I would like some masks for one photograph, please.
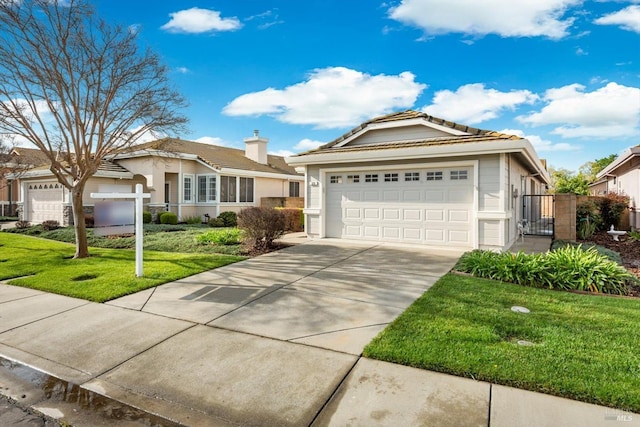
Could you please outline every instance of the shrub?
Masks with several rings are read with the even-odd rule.
[[[244,209],[237,215],[238,225],[244,232],[244,242],[253,249],[258,250],[269,249],[273,247],[273,241],[284,234],[285,226],[285,218],[283,213],[272,208],[253,207]]]
[[[590,223],[589,228],[592,228],[594,223],[596,229],[600,229],[601,227],[602,220],[599,214],[599,209],[597,204],[593,200],[589,199],[584,202],[577,205],[576,210],[576,231],[580,234],[580,229],[585,221],[587,221]]]
[[[552,243],[551,250],[554,250],[562,248],[566,246],[577,246],[581,247],[585,250],[589,248],[593,248],[600,254],[604,256],[610,260],[617,263],[617,264],[622,265],[622,259],[619,253],[602,246],[591,243],[578,243],[569,241],[557,240]]]
[[[208,222],[208,225],[212,227],[225,227],[224,222],[221,218],[210,218]]]
[[[177,215],[172,212],[164,212],[160,217],[160,223],[163,224],[176,225],[178,221]]]
[[[280,211],[284,214],[285,218],[285,231],[298,232],[304,230],[304,217],[303,210],[298,208],[274,208],[279,211]]]
[[[628,206],[630,200],[628,196],[611,192],[598,199],[598,203],[602,220],[601,229],[604,230],[608,229],[612,224],[617,230],[619,226],[621,215]]]
[[[197,236],[196,241],[201,244],[207,244],[230,245],[239,244],[241,240],[242,236],[242,231],[236,228],[227,228],[219,230],[211,230]]]
[[[143,222],[144,224],[148,224],[152,222],[152,216],[151,212],[145,211],[143,213]]]
[[[18,229],[25,229],[30,227],[31,225],[29,221],[25,221],[21,220],[15,223],[15,227]]]
[[[93,228],[94,226],[94,216],[92,215],[85,215],[84,219],[85,223],[85,227],[89,228]]]
[[[59,222],[56,220],[48,220],[43,222],[42,222],[41,226],[44,231],[49,231],[54,230],[60,227]]]
[[[183,220],[184,223],[193,225],[196,224],[201,224],[202,222],[201,216],[195,215],[193,216],[184,217]]]
[[[553,289],[570,290],[576,290],[605,293],[624,294],[628,292],[627,284],[636,279],[625,268],[601,254],[594,247],[584,248],[580,245],[567,245],[546,253],[529,255],[521,252],[516,254],[507,252],[499,253],[477,250],[463,254],[455,268],[459,271],[466,272],[478,277],[515,283],[520,285]]]
[[[221,219],[223,222],[225,227],[236,227],[238,223],[237,222],[237,215],[235,212],[231,211],[226,211],[219,214],[218,219]]]
[[[597,228],[597,224],[591,220],[588,216],[582,220],[578,227],[577,234],[579,239],[586,240],[590,238],[595,232]]]

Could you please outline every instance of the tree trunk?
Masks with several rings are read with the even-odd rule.
[[[85,219],[83,204],[83,200],[84,184],[79,184],[71,189],[72,200],[72,204],[74,224],[76,243],[76,252],[74,258],[76,259],[89,257]]]

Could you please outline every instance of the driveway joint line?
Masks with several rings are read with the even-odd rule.
[[[144,309],[144,308],[150,300],[151,298],[154,294],[158,287],[159,286],[155,286],[147,299],[138,311],[143,311]]]
[[[488,421],[487,426],[490,427],[491,425],[491,417],[492,397],[492,392],[493,384],[491,383],[489,383],[489,395],[488,414]]]
[[[332,293],[306,289],[281,289],[289,292],[306,292],[310,293],[323,295],[338,299],[356,302],[373,305],[400,309],[405,310],[407,306],[403,306],[381,303],[368,301],[361,299],[343,296],[339,296]],[[423,290],[423,293],[428,290],[428,288]],[[415,297],[413,301],[411,302],[415,301]]]
[[[381,323],[373,324],[368,325],[349,328],[338,329],[330,331],[312,334],[291,338],[286,341],[291,341],[298,340],[306,338],[313,337],[330,334],[338,332],[348,331],[362,329],[377,326],[387,325],[391,322],[385,322]]]
[[[346,381],[351,374],[362,357],[358,355],[350,369],[346,373],[343,377],[338,383],[334,390],[331,393],[328,398],[320,408],[316,414],[309,424],[309,427],[311,427],[326,408],[338,391]]]
[[[1,332],[0,333],[0,343],[2,343],[1,338],[2,334],[9,332],[22,327],[30,325],[34,323],[48,319],[68,312],[85,306],[93,303],[89,301],[85,301],[85,302],[77,306],[69,308],[65,310],[34,320],[19,325]]]

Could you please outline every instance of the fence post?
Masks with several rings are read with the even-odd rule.
[[[565,240],[576,241],[576,207],[577,203],[575,194],[555,194],[555,238],[559,240]]]

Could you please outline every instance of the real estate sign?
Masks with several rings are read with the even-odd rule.
[[[134,201],[102,201],[95,203],[94,214],[94,235],[99,236],[127,234],[133,234],[135,231],[135,205]]]

